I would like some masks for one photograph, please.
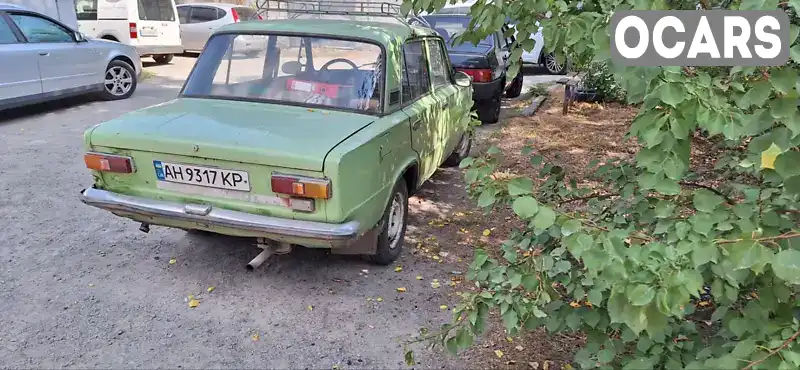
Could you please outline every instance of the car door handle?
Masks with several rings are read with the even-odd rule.
[[[51,54],[48,52],[44,51],[40,51],[38,54],[41,56],[48,56]]]
[[[419,129],[422,120],[418,116],[411,124],[411,126],[412,130],[416,130]]]

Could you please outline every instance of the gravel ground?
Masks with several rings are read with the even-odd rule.
[[[404,368],[402,347],[397,340],[413,334],[422,326],[437,327],[450,317],[439,305],[456,302],[444,289],[431,289],[429,279],[449,280],[452,266],[433,263],[405,252],[398,262],[404,269],[396,273],[393,267],[376,267],[354,257],[328,255],[322,251],[300,249],[271,261],[254,272],[246,272],[244,265],[259,252],[251,240],[216,236],[198,236],[155,226],[148,235],[139,231],[136,223],[79,203],[78,195],[91,181],[82,161],[82,134],[86,128],[131,110],[165,101],[176,95],[180,80],[158,77],[141,85],[132,99],[115,102],[88,102],[80,100],[1,113],[0,127],[0,201],[0,264],[0,321],[0,368],[325,368]],[[418,349],[416,356],[424,368],[465,368],[454,359]],[[451,169],[436,175],[455,180],[461,175]],[[196,308],[188,308],[188,295],[194,295],[200,302]],[[406,293],[396,292],[397,287],[407,287]]]

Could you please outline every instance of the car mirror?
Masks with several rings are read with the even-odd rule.
[[[472,80],[470,76],[463,72],[457,72],[455,75],[455,82],[457,86],[466,87],[470,87],[471,85]]]
[[[80,32],[77,32],[77,30],[74,34],[75,41],[78,42],[83,42],[87,41],[86,37]]]
[[[298,61],[288,61],[281,66],[281,71],[286,74],[291,75],[296,75],[300,72],[302,68],[302,64]]]

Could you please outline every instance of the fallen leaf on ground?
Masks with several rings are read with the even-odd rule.
[[[446,305],[442,305],[441,304],[440,309],[445,310],[449,309],[448,308],[448,306]]]
[[[539,363],[537,362],[528,362],[529,366],[535,370],[539,368]]]
[[[314,308],[313,305],[310,305],[306,308],[310,311],[313,311]]]
[[[395,267],[394,271],[396,272],[400,272],[402,271],[402,267],[400,266],[396,266],[398,267]]]
[[[542,365],[543,370],[548,370],[550,365],[549,364],[549,360],[545,360]]]
[[[440,260],[440,257],[438,256],[432,256],[432,259],[436,260]]]
[[[188,299],[190,300],[194,300],[195,299],[194,295],[188,295]]]
[[[434,279],[431,283],[431,287],[435,289],[437,289],[441,286],[440,283],[437,279]]]
[[[90,288],[95,286],[95,284],[88,284],[88,285]]]
[[[459,217],[463,217],[465,214],[462,212],[457,212],[455,215]]]
[[[406,292],[406,288],[404,287],[400,287],[395,289],[399,292]]]
[[[211,286],[207,288],[207,292],[209,292],[209,293],[215,290],[215,287],[213,286]]]
[[[368,297],[367,296],[366,301],[370,302],[368,301],[372,301],[372,297]]]
[[[383,300],[383,298],[381,297],[377,297],[376,301],[378,302],[382,302]]]
[[[259,334],[252,334],[251,338],[252,342],[253,340],[254,342],[259,340],[260,338]]]
[[[194,308],[198,306],[200,302],[198,300],[194,299],[193,299],[189,301],[188,305],[190,308]]]
[[[175,262],[177,262],[175,258],[172,258],[168,261],[170,262],[168,263],[172,265],[177,263]]]
[[[491,233],[492,232],[488,229],[485,229],[482,234],[485,236],[489,236]]]
[[[498,358],[502,358],[504,354],[503,351],[499,350],[495,350],[494,352],[495,354]]]
[[[509,337],[506,337],[506,341],[510,343],[513,342],[513,338]]]
[[[418,280],[422,280],[423,279],[422,276],[416,276],[417,281]]]
[[[516,346],[515,349],[519,351],[523,351],[524,349],[524,347],[520,345]]]
[[[580,307],[581,306],[578,302],[574,301],[573,300],[570,304],[571,307],[576,308]]]

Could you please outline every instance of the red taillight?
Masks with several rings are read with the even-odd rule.
[[[231,13],[234,23],[239,22],[239,16],[237,11],[235,10],[237,9],[231,9]]]
[[[463,72],[472,77],[474,82],[490,82],[492,79],[492,70],[488,69],[457,69],[458,71]]]
[[[130,157],[91,152],[84,155],[84,161],[88,169],[107,172],[124,173],[133,173],[134,171],[133,161]]]
[[[273,174],[271,178],[271,188],[273,192],[281,194],[292,195],[306,198],[323,199],[329,199],[331,196],[331,188],[330,180],[287,175]]]
[[[133,22],[132,22],[130,23],[129,24],[129,35],[131,39],[135,39],[139,37],[138,36],[137,24]]]
[[[259,20],[263,20],[263,18],[259,13],[257,16]]]

